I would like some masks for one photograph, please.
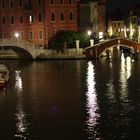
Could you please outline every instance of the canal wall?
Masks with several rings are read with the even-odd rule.
[[[85,58],[85,56],[83,54],[83,50],[84,49],[80,48],[78,50],[74,48],[70,49],[66,49],[62,52],[59,51],[58,53],[56,50],[50,49],[43,49],[39,50],[41,51],[41,53],[38,57],[37,59],[69,59],[76,58],[74,59],[79,58]],[[14,51],[9,49],[10,50],[0,50],[0,59],[19,59],[21,58],[19,54]]]

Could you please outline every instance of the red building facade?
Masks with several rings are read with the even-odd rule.
[[[1,39],[6,38],[15,38],[15,36],[21,39],[27,40],[32,42],[39,46],[43,46],[47,47],[49,39],[58,31],[61,30],[72,30],[77,31],[77,0],[0,0],[0,37]]]

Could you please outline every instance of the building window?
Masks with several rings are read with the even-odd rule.
[[[23,15],[20,15],[19,18],[19,22],[22,23],[23,23]]]
[[[33,23],[33,16],[31,15],[29,15],[29,22],[30,24]]]
[[[62,0],[60,0],[60,4],[63,4],[65,2]]]
[[[64,21],[64,14],[65,13],[61,12],[61,21]]]
[[[53,4],[54,4],[54,0],[50,0],[50,3]]]
[[[13,6],[13,0],[11,0],[10,3],[10,7],[12,10]]]
[[[33,32],[31,30],[29,33],[29,39],[32,40],[33,40]]]
[[[10,23],[13,24],[14,24],[14,17],[12,15],[11,18]]]
[[[7,35],[6,34],[4,31],[3,35],[3,39],[5,39]]]
[[[74,17],[73,19],[73,14],[74,13],[70,12],[70,21],[73,21]]]
[[[41,4],[41,0],[38,0],[38,6],[42,5]]]
[[[51,21],[55,21],[55,13],[53,11],[51,14]]]
[[[21,13],[19,19],[20,19],[20,23],[23,23],[23,15]]]
[[[6,17],[4,15],[2,18],[2,24],[5,25],[6,23]]]
[[[118,26],[120,26],[120,22],[118,22]]]
[[[24,39],[24,32],[20,32],[20,38],[23,39]]]
[[[43,35],[42,31],[39,31],[39,39],[42,40],[43,39]]]
[[[38,15],[38,21],[41,22],[42,22],[42,16],[40,12]]]
[[[32,5],[32,0],[28,0],[28,9],[31,10],[32,10],[33,6]]]
[[[2,3],[2,7],[4,10],[5,6],[4,2],[2,2]]]
[[[69,0],[69,4],[72,4],[72,0]]]
[[[22,7],[22,0],[19,0],[19,7]]]

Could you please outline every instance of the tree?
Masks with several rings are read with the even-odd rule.
[[[75,42],[77,40],[81,41],[80,42],[80,46],[83,47],[83,48],[88,46],[89,44],[88,45],[89,41],[89,38],[87,34],[88,33],[82,32],[77,32],[70,30],[72,31],[59,31],[53,36],[49,42],[50,46],[49,44],[49,48],[51,48],[57,51],[57,52],[61,51],[62,52],[67,48],[74,48],[76,47]]]

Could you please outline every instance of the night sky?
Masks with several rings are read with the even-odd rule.
[[[121,8],[123,10],[127,10],[130,6],[131,4],[135,2],[139,2],[140,4],[140,0],[107,0],[108,4],[108,11],[113,11],[117,8]]]
[[[110,13],[111,10],[111,12],[116,10],[118,8],[122,8],[120,9],[125,10],[129,9],[130,5],[135,2],[139,2],[140,4],[140,0],[106,0],[107,2],[107,9]],[[86,1],[84,2],[90,1],[88,0],[79,0],[82,1]],[[91,1],[95,1],[96,0],[89,0]]]

